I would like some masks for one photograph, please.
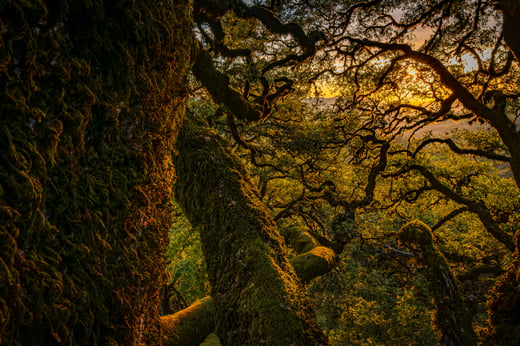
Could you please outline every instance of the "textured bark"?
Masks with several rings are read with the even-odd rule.
[[[190,221],[200,232],[215,309],[216,332],[224,345],[250,344],[303,345],[313,345],[328,344],[327,339],[319,328],[309,301],[292,267],[286,259],[284,243],[270,214],[258,199],[258,195],[241,163],[230,151],[226,142],[213,132],[192,120],[188,120],[183,124],[177,143],[178,156],[175,161],[177,180],[175,187],[176,198]]]
[[[161,328],[163,345],[172,345],[197,346],[205,340],[208,335],[214,331],[215,323],[213,319],[214,309],[213,301],[209,296],[193,303],[187,308],[173,314],[161,317]]]
[[[432,234],[430,228],[421,222],[416,221],[409,223],[401,228],[398,235],[401,243],[413,248],[419,255],[417,260],[419,265],[419,269],[422,274],[427,280],[430,292],[433,297],[436,308],[436,323],[442,334],[442,345],[477,345],[477,337],[472,327],[472,317],[466,306],[458,287],[458,283],[452,273],[446,260],[434,243]]]
[[[165,275],[165,251],[172,214],[171,191],[174,175],[171,157],[178,126],[184,111],[186,70],[189,59],[190,16],[189,1],[134,1],[100,0],[20,1],[6,0],[0,6],[0,345],[152,344],[159,326],[158,293]]]
[[[517,61],[520,61],[520,37],[518,34],[520,31],[520,0],[496,0],[495,5],[498,9],[502,11],[503,15],[503,31],[504,39],[506,43],[509,47],[513,53]]]
[[[321,244],[309,233],[295,227],[290,227],[283,230],[282,234],[289,242],[298,255],[290,259],[290,262],[301,281],[307,282],[332,270],[336,263],[337,256],[333,250]]]
[[[520,237],[517,231],[517,236],[515,237],[517,249],[513,255],[513,262],[505,274],[500,277],[494,287],[489,294],[488,308],[489,316],[488,322],[489,326],[484,335],[484,344],[489,345],[508,345],[506,346],[520,345]]]
[[[197,345],[206,338],[209,334],[215,330],[215,323],[213,319],[214,309],[213,301],[211,297],[207,297],[202,300],[196,302],[187,308],[170,315],[161,317],[161,321],[164,338],[164,343],[168,345]],[[288,237],[291,244],[296,251],[301,254],[293,258],[289,262],[294,268],[296,273],[301,280],[306,282],[331,270],[335,266],[336,255],[331,249],[321,246],[311,234],[294,228],[290,228],[283,231],[284,237]]]
[[[495,287],[490,293],[490,298],[488,302],[489,318],[489,327],[485,335],[485,343],[488,345],[520,345],[520,231],[517,231],[515,235],[516,250],[513,254],[513,262],[506,273],[499,278]],[[517,62],[520,61],[520,0],[501,0],[495,2],[495,6],[503,12],[503,35],[506,43],[514,55]],[[518,187],[520,187],[520,130],[513,124],[510,129],[510,141],[514,144],[509,147],[511,155],[511,168]]]

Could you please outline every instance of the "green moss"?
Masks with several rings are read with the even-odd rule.
[[[281,233],[283,236],[294,249],[297,253],[301,253],[310,251],[317,246],[320,246],[319,242],[311,235],[309,233],[302,230],[294,226],[290,226],[282,229]]]
[[[317,326],[314,314],[292,267],[286,259],[284,242],[267,210],[261,203],[246,171],[238,159],[231,153],[227,143],[215,133],[189,117],[183,126],[178,139],[178,155],[175,162],[178,177],[175,187],[176,198],[193,226],[199,229],[216,311],[215,317],[217,334],[224,345],[245,344],[299,344],[303,345],[326,344],[326,339]]]
[[[399,241],[414,249],[418,254],[417,261],[420,271],[427,280],[430,292],[433,298],[436,309],[436,326],[442,332],[442,344],[459,345],[477,345],[477,337],[472,327],[472,317],[466,306],[462,296],[459,290],[458,282],[453,275],[449,266],[445,258],[436,246],[431,229],[426,225],[419,221],[413,221],[402,227],[398,235]]]
[[[189,59],[190,15],[188,1],[110,1],[106,0],[8,1],[0,5],[1,28],[0,37],[0,162],[0,260],[0,344],[95,344],[116,341],[125,344],[145,343],[156,331],[158,323],[157,294],[164,275],[163,255],[171,213],[171,188],[174,178],[171,156],[179,122],[183,114],[184,93],[183,80]]]
[[[214,308],[212,299],[208,297],[199,300],[190,305],[189,307],[171,315],[161,317],[161,330],[163,338],[163,345],[175,345],[198,346],[205,340],[206,336],[214,330],[214,325],[213,314]]]
[[[330,271],[336,265],[336,254],[332,249],[321,246],[317,246],[306,252],[291,259],[290,262],[299,278],[304,282],[307,282]]]
[[[506,272],[497,281],[494,288],[489,292],[488,309],[489,315],[488,328],[484,333],[484,342],[488,345],[516,345],[520,344],[520,232],[515,235],[516,249],[513,255],[514,260]]]

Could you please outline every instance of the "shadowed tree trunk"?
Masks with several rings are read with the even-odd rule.
[[[184,81],[189,60],[190,14],[189,1],[128,1],[106,0],[18,1],[6,0],[0,6],[0,335],[1,345],[108,344],[155,344],[159,325],[158,298],[165,271],[164,254],[171,217],[171,188],[174,178],[171,156],[178,126],[184,113]]]
[[[488,302],[489,326],[484,335],[484,343],[487,345],[509,345],[511,346],[520,344],[520,237],[517,230],[516,241],[516,250],[513,256],[514,260],[507,272],[498,279],[496,285],[490,292],[490,298]]]
[[[459,290],[458,284],[450,269],[448,263],[435,244],[433,240],[433,236],[429,227],[423,223],[416,221],[407,224],[401,228],[398,235],[400,241],[410,247],[414,248],[418,253],[418,258],[419,270],[426,279],[436,308],[436,323],[442,334],[442,345],[477,345],[477,337],[472,327],[472,317],[466,306],[462,296]]]
[[[488,302],[489,326],[484,337],[485,343],[489,345],[520,345],[520,230],[517,230],[514,237],[516,249],[513,255],[513,262],[506,273],[499,278],[496,285],[490,293],[490,298]],[[498,0],[493,4],[503,13],[503,30],[504,40],[515,57],[517,62],[520,61],[520,37],[518,33],[520,29],[520,0]],[[512,150],[510,147],[511,157],[511,168],[517,184],[520,188],[520,131],[517,126],[513,126],[511,131],[514,135],[517,143]]]
[[[177,144],[178,154],[175,164],[178,177],[175,186],[175,196],[191,223],[199,229],[210,283],[217,334],[224,345],[250,344],[303,345],[314,345],[327,344],[326,338],[317,325],[313,311],[293,268],[286,258],[284,241],[278,232],[277,227],[269,213],[258,198],[258,193],[251,183],[245,168],[230,151],[226,142],[215,133],[190,119],[185,122],[179,135]]]

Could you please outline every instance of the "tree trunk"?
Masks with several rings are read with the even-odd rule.
[[[400,242],[404,243],[408,246],[416,249],[419,254],[418,257],[419,270],[426,279],[436,307],[436,323],[442,334],[442,345],[477,345],[477,337],[472,327],[472,317],[466,306],[462,296],[459,290],[458,284],[450,269],[448,263],[435,244],[433,240],[432,232],[428,226],[420,222],[411,222],[402,227],[398,234]]]
[[[517,231],[516,239],[516,250],[513,255],[513,262],[506,273],[500,277],[494,287],[489,294],[488,307],[489,317],[488,322],[489,326],[484,335],[484,344],[489,345],[508,345],[506,346],[520,345],[520,240],[519,231]]]
[[[7,0],[0,5],[0,85],[0,249],[0,345],[98,344],[115,343],[128,344],[151,343],[158,328],[158,292],[164,277],[164,254],[171,217],[171,191],[174,175],[171,157],[178,126],[184,111],[184,78],[189,60],[190,14],[188,0],[159,2],[148,0],[133,2],[110,0],[17,1]]]
[[[163,336],[163,343],[166,345],[192,345],[197,346],[211,333],[215,331],[215,322],[213,318],[215,313],[213,301],[212,297],[205,297],[186,308],[170,315],[161,316],[161,321]],[[290,238],[289,241],[295,250],[299,254],[289,260],[297,275],[303,283],[307,282],[330,271],[335,265],[336,259],[336,254],[330,248],[322,246],[313,236],[304,231],[292,227],[284,230],[283,234],[285,238]]]
[[[293,268],[286,259],[286,247],[270,214],[258,199],[258,193],[251,183],[244,167],[230,151],[226,142],[216,134],[192,119],[185,122],[179,135],[177,145],[178,155],[175,161],[177,180],[175,187],[176,198],[190,221],[200,232],[215,309],[216,331],[223,345],[253,344],[292,345],[316,345],[327,344],[326,338],[317,325],[314,313]]]
[[[513,262],[506,273],[499,278],[496,285],[490,293],[488,303],[489,321],[489,326],[484,338],[487,345],[520,345],[520,230],[514,235],[516,249],[513,255]],[[501,0],[496,2],[495,6],[502,11],[503,17],[503,33],[504,39],[514,56],[517,62],[520,62],[520,37],[518,33],[520,29],[520,0]],[[520,130],[513,124],[510,131],[513,144],[509,146],[511,157],[511,168],[518,187],[520,188]]]

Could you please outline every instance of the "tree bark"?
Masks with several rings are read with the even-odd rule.
[[[214,312],[214,304],[211,297],[206,297],[195,302],[188,307],[174,314],[161,317],[161,328],[162,342],[164,346],[173,345],[198,346],[205,340],[208,335],[214,331],[215,326],[215,322],[213,318]]]
[[[498,0],[493,3],[503,14],[503,34],[505,42],[513,53],[517,61],[520,61],[520,38],[518,34],[520,30],[520,1],[516,0]]]
[[[442,334],[442,345],[476,345],[478,339],[472,327],[472,317],[464,302],[463,298],[459,290],[458,284],[450,269],[446,260],[434,243],[432,234],[430,228],[421,222],[416,221],[409,223],[402,227],[398,234],[400,242],[410,247],[414,248],[419,255],[418,259],[419,269],[422,274],[427,280],[430,292],[433,297],[436,308],[436,323]]]
[[[331,248],[324,246],[319,242],[309,233],[295,227],[288,227],[281,232],[284,237],[291,245],[298,255],[290,259],[290,263],[293,267],[297,275],[302,282],[306,283],[313,279],[330,271],[335,266],[337,258],[336,254]]]
[[[215,323],[213,316],[215,313],[212,297],[206,297],[194,303],[188,307],[173,314],[161,317],[161,322],[163,333],[163,341],[165,345],[198,345],[211,333],[215,331]],[[288,237],[291,244],[300,255],[288,260],[294,268],[297,275],[303,282],[307,282],[331,270],[334,266],[336,262],[336,254],[329,248],[323,246],[319,243],[308,233],[292,227],[283,231],[284,237]]]
[[[488,329],[485,331],[483,340],[485,345],[504,345],[511,346],[520,344],[520,238],[518,230],[515,240],[516,240],[516,250],[513,256],[513,262],[508,269],[506,273],[499,278],[493,289],[489,292],[488,309],[489,316],[488,321]]]
[[[0,345],[107,344],[153,344],[159,324],[158,291],[165,278],[165,251],[172,214],[171,191],[174,175],[171,157],[178,126],[184,113],[186,71],[188,67],[191,23],[189,1],[122,1],[110,0],[8,1],[0,5],[0,224]]]
[[[245,169],[238,159],[231,153],[227,143],[215,133],[193,119],[187,119],[182,127],[177,144],[178,155],[175,160],[177,179],[175,186],[176,198],[193,226],[199,228],[215,309],[216,332],[224,345],[250,344],[303,345],[323,345],[329,343],[318,326],[312,309],[301,284],[286,257],[285,245],[269,212],[258,199],[258,195]]]
[[[505,274],[499,278],[496,285],[490,293],[490,298],[488,302],[489,326],[484,339],[486,344],[493,345],[516,345],[520,344],[520,231],[517,231],[515,235],[516,250],[513,254],[513,262]],[[501,0],[495,2],[495,6],[503,12],[503,33],[504,39],[514,56],[517,62],[520,62],[520,37],[518,33],[520,29],[520,0]],[[511,168],[518,187],[520,188],[520,131],[513,123],[511,131],[511,137],[514,142],[513,147],[509,148],[511,155]]]

